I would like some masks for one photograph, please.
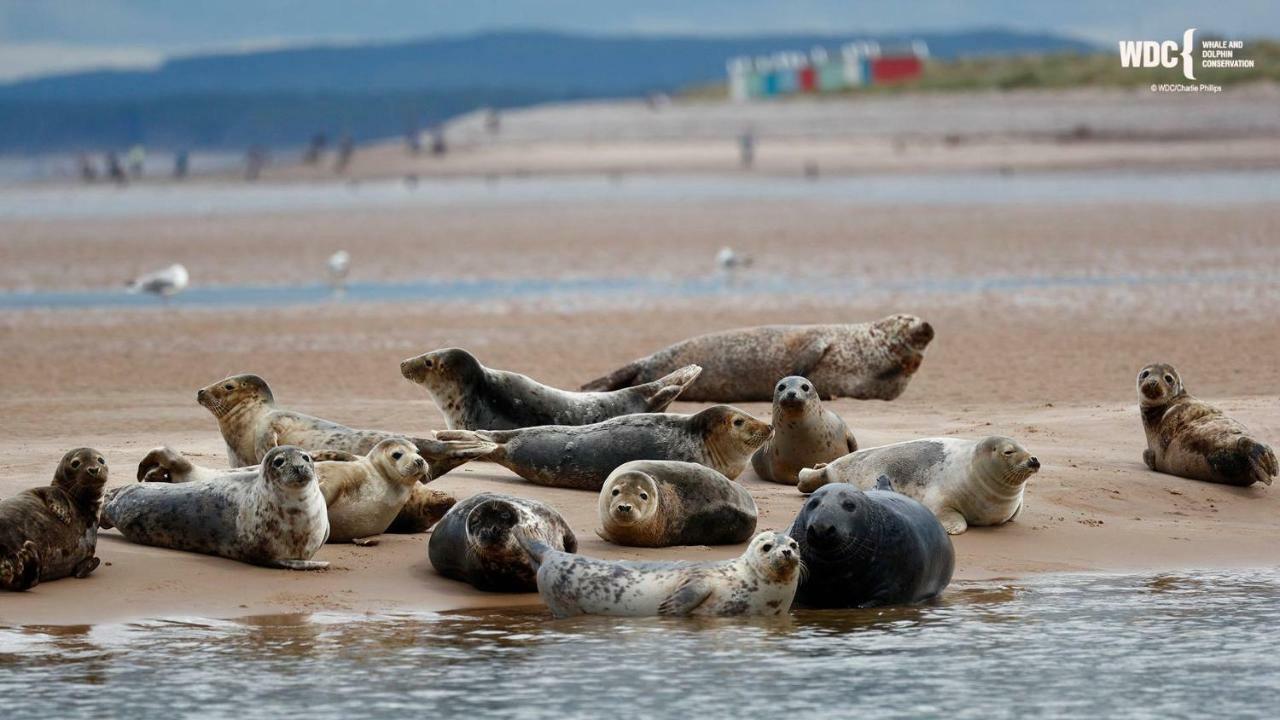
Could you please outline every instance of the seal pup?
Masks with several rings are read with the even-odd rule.
[[[781,484],[794,485],[798,482],[798,474],[801,469],[828,462],[858,449],[856,440],[844,421],[836,413],[823,409],[816,386],[804,377],[790,376],[780,380],[774,391],[772,422],[774,434],[752,457],[752,465],[760,479]]]
[[[313,451],[330,450],[365,456],[381,440],[402,436],[392,433],[375,430],[359,430],[304,414],[276,408],[273,394],[265,381],[257,375],[245,374],[229,377],[197,391],[197,401],[215,416],[227,447],[229,461],[233,468],[259,464],[268,450],[277,445],[294,445]],[[426,479],[434,479],[466,460],[484,455],[493,450],[491,443],[470,441],[458,442],[442,442],[433,438],[410,438],[419,452],[430,464]]]
[[[439,522],[428,543],[428,556],[433,567],[441,575],[468,583],[480,590],[499,592],[531,592],[537,589],[536,568],[517,537],[517,533],[536,540],[548,547],[568,553],[576,552],[578,544],[575,535],[561,515],[548,505],[532,500],[496,493],[481,493],[455,504]]]
[[[329,563],[310,559],[323,545],[329,533],[328,515],[311,456],[301,448],[285,445],[269,450],[260,468],[219,477],[208,477],[179,484],[141,483],[113,490],[107,497],[101,515],[102,528],[116,527],[126,539],[134,543],[221,556],[251,564],[297,570],[327,569]]]
[[[537,587],[542,598],[557,619],[578,615],[641,616],[775,616],[789,612],[801,573],[799,544],[783,533],[765,531],[755,536],[742,555],[729,561],[696,563],[674,562],[608,561],[559,552],[538,539],[521,536],[521,543],[538,564]]]
[[[1177,371],[1171,364],[1159,363],[1145,366],[1136,377],[1142,420],[1148,447],[1143,454],[1145,464],[1155,471],[1203,481],[1239,486],[1248,486],[1258,482],[1270,486],[1280,469],[1275,452],[1267,445],[1253,437],[1247,427],[1226,415],[1220,410],[1188,394]]]
[[[899,493],[877,490],[864,492],[847,483],[822,487],[803,504],[788,533],[799,544],[807,574],[795,598],[802,605],[820,608],[851,608],[922,602],[939,596],[949,583],[954,569],[954,547],[935,515],[917,501]]]
[[[539,485],[599,491],[611,472],[624,463],[635,460],[674,460],[699,463],[735,479],[744,468],[752,452],[767,440],[771,432],[769,425],[732,406],[717,405],[692,415],[661,413],[629,415],[583,426],[544,426],[504,431],[443,431],[437,434],[441,440],[488,441],[496,444],[496,449],[482,458],[503,465],[528,481]]]
[[[99,510],[103,490],[108,478],[108,467],[101,453],[91,448],[77,448],[66,453],[60,461],[50,485],[26,490],[0,501],[0,589],[15,591],[27,590],[39,583],[69,576],[85,579],[99,564],[99,558],[95,557]]]
[[[892,490],[916,499],[932,511],[949,534],[962,534],[970,525],[983,526],[999,525],[1014,519],[1021,510],[1026,482],[1041,466],[1039,460],[1014,440],[1001,436],[989,436],[979,440],[939,437],[902,442],[855,452],[827,464],[800,471],[798,489],[807,494],[828,483],[839,482],[852,484],[864,490]]]
[[[622,415],[663,412],[699,374],[702,369],[695,365],[686,366],[652,382],[610,392],[581,392],[565,391],[539,383],[524,375],[485,367],[470,352],[457,348],[448,348],[427,353],[402,361],[400,369],[405,378],[426,389],[442,412],[450,429],[479,430],[505,430],[544,425],[587,425]]]
[[[778,378],[794,375],[810,378],[822,391],[822,399],[844,397],[891,400],[899,396],[921,364],[926,347],[935,336],[931,325],[912,315],[893,315],[867,324],[781,325],[742,328],[693,337],[634,361],[605,376],[584,385],[581,389],[593,391],[613,390],[650,381],[687,364],[698,364],[704,368],[699,378],[681,394],[682,400],[719,402],[770,401]]]
[[[642,460],[624,463],[610,474],[600,493],[598,507],[601,528],[596,532],[602,539],[618,545],[642,547],[662,547],[682,545],[719,545],[744,543],[755,533],[758,513],[756,504],[747,490],[716,471],[695,463],[657,460]]]

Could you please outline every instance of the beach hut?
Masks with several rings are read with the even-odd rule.
[[[923,64],[920,58],[913,54],[903,54],[877,57],[872,59],[870,65],[870,73],[871,81],[876,84],[888,84],[900,82],[918,77],[922,72]]]
[[[729,80],[729,97],[734,102],[744,102],[749,99],[749,77],[752,71],[750,58],[736,57],[726,63]]]
[[[815,48],[811,54],[811,62],[816,71],[816,83],[818,92],[826,93],[831,92],[838,92],[846,87],[842,62],[834,58],[823,48]]]

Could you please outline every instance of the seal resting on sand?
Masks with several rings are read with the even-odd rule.
[[[744,543],[755,533],[758,509],[748,490],[718,472],[699,464],[686,462],[640,460],[623,464],[611,473],[600,493],[598,507],[601,529],[596,532],[602,539],[619,545],[643,547],[664,547],[676,545],[718,545]]]
[[[961,534],[970,526],[999,525],[1014,519],[1022,509],[1026,483],[1041,467],[1039,460],[1010,437],[989,436],[978,440],[943,437],[921,439],[867,449],[846,455],[830,463],[800,471],[797,489],[807,493],[831,482],[850,483],[864,490],[892,490],[916,499],[932,511],[949,534]]]
[[[674,460],[698,463],[711,468],[732,479],[740,475],[753,451],[767,440],[771,431],[767,424],[738,409],[725,405],[717,405],[692,415],[662,413],[629,415],[585,426],[545,426],[505,431],[442,431],[437,435],[440,439],[494,443],[497,447],[482,459],[501,464],[528,481],[541,485],[598,491],[615,468],[632,460]]]
[[[578,615],[639,616],[774,616],[789,613],[800,575],[800,550],[797,542],[781,533],[766,531],[756,535],[742,555],[732,560],[705,563],[669,562],[607,561],[557,551],[538,539],[520,535],[520,541],[538,565],[537,584],[541,597],[557,619]]]
[[[760,479],[793,486],[797,483],[799,470],[831,461],[858,449],[856,440],[844,421],[835,413],[823,408],[816,388],[807,378],[793,376],[781,379],[775,388],[772,421],[774,434],[752,457],[752,465]]]
[[[258,464],[270,449],[278,445],[294,445],[310,451],[337,451],[364,456],[380,441],[402,435],[376,430],[359,430],[304,414],[277,408],[270,388],[261,377],[249,373],[226,378],[197,391],[197,401],[215,416],[227,447],[231,467],[244,467]],[[492,444],[472,442],[442,442],[433,438],[411,438],[410,439],[430,466],[426,479],[439,477],[460,462],[486,454],[492,450]]]
[[[627,414],[663,412],[684,388],[696,379],[701,369],[695,365],[686,366],[650,383],[608,392],[576,392],[562,390],[539,383],[522,374],[484,367],[472,354],[463,349],[449,348],[426,353],[402,362],[400,368],[405,378],[426,389],[442,412],[450,429],[479,430],[505,430],[544,425],[587,425]]]
[[[893,315],[867,324],[781,325],[742,328],[698,336],[675,344],[584,385],[583,391],[607,391],[650,382],[683,366],[695,363],[704,369],[699,378],[681,393],[681,400],[721,402],[770,401],[779,378],[796,375],[808,378],[821,390],[823,400],[838,397],[891,400],[899,396],[921,364],[924,351],[935,335],[931,325],[912,315]]]
[[[66,453],[60,461],[50,485],[26,490],[0,502],[0,589],[14,591],[27,590],[39,583],[69,576],[85,579],[100,563],[95,555],[99,511],[103,490],[108,478],[108,468],[101,453],[91,448],[77,448]]]
[[[515,535],[517,531],[549,547],[569,553],[577,551],[576,537],[563,517],[551,507],[536,501],[495,493],[480,493],[457,504],[439,522],[428,543],[428,554],[432,565],[441,575],[468,583],[480,590],[500,592],[528,592],[536,590],[536,567]]]
[[[1172,365],[1159,363],[1146,366],[1138,373],[1137,384],[1141,414],[1148,447],[1143,454],[1145,464],[1155,471],[1203,481],[1246,487],[1256,483],[1271,485],[1280,468],[1272,448],[1255,438],[1245,426],[1211,405],[1188,394],[1177,371]]]
[[[819,489],[807,500],[794,521],[789,533],[799,544],[808,573],[797,594],[797,603],[815,608],[844,608],[916,603],[938,597],[949,583],[954,569],[954,550],[950,539],[934,515],[919,502],[895,492],[871,490],[865,493],[850,484],[834,484]]]

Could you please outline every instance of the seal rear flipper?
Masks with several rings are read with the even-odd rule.
[[[421,456],[427,460],[428,470],[423,482],[429,482],[443,476],[453,469],[472,460],[484,458],[492,454],[500,446],[479,433],[468,431],[442,431],[433,439],[411,438]]]
[[[0,559],[0,588],[12,591],[25,591],[39,584],[41,563],[38,547],[33,541],[27,539],[18,550],[7,557]]]
[[[329,563],[324,561],[289,559],[275,559],[262,564],[267,567],[302,571],[319,570],[324,570],[329,568]]]
[[[1250,473],[1255,482],[1260,482],[1268,486],[1272,484],[1272,478],[1280,474],[1280,468],[1274,451],[1266,445],[1248,438],[1242,438],[1240,445],[1245,451],[1249,460]]]
[[[634,388],[646,396],[648,412],[662,412],[691,384],[695,381],[702,371],[702,366],[691,364],[677,370],[663,377],[643,385],[639,385]]]
[[[174,482],[174,475],[185,475],[190,473],[194,466],[182,453],[168,446],[163,446],[151,450],[140,462],[137,471],[137,480],[141,482]]]
[[[685,616],[690,614],[709,598],[712,592],[712,588],[710,584],[697,579],[691,579],[685,581],[669,596],[662,601],[658,608],[658,615],[675,616]]]
[[[631,387],[635,382],[641,370],[643,361],[637,360],[622,367],[605,376],[593,380],[581,386],[580,390],[586,392],[611,391]]]
[[[887,475],[880,475],[877,479],[874,489],[885,491],[895,491],[892,483]]]
[[[538,569],[542,563],[547,554],[554,551],[554,549],[541,540],[531,536],[522,528],[517,527],[512,531],[512,535],[517,541],[528,556],[534,569]]]
[[[811,468],[801,469],[798,474],[798,481],[796,486],[799,492],[807,494],[811,493],[830,482],[826,463],[820,463]]]

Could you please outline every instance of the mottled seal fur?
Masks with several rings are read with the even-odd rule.
[[[767,481],[795,486],[800,470],[831,461],[858,449],[856,440],[844,421],[836,414],[823,408],[816,386],[804,377],[790,376],[779,381],[774,392],[772,421],[773,435],[752,457],[752,465],[759,477]]]
[[[687,364],[698,364],[704,369],[699,378],[681,393],[681,400],[724,402],[771,400],[777,379],[792,375],[808,377],[821,389],[823,399],[838,397],[891,400],[899,396],[921,364],[925,349],[935,335],[929,323],[911,315],[893,315],[867,324],[782,325],[741,328],[690,338],[640,359],[583,386],[582,390],[605,391],[649,382]]]
[[[468,583],[480,590],[500,592],[530,592],[536,590],[536,567],[516,536],[517,532],[557,550],[572,553],[577,551],[577,539],[567,523],[556,510],[540,502],[497,493],[481,493],[459,502],[439,522],[428,543],[428,554],[432,565],[441,575]]]
[[[446,492],[418,484],[414,486],[409,498],[386,532],[398,534],[413,534],[425,532],[437,523],[457,502],[456,498]]]
[[[895,492],[873,490],[864,492],[849,484],[834,484],[819,489],[808,499],[793,522],[789,535],[799,543],[807,574],[798,591],[796,601],[805,606],[821,608],[868,607],[922,602],[939,596],[949,583],[954,569],[954,550],[949,537],[933,514],[916,500]]]
[[[60,461],[50,485],[26,490],[0,501],[0,589],[15,591],[27,590],[39,583],[69,576],[85,579],[100,563],[95,555],[99,510],[104,486],[108,478],[108,469],[102,454],[91,448],[77,448],[66,453]]]
[[[522,374],[485,367],[465,349],[450,348],[431,352],[403,361],[399,369],[405,378],[426,389],[442,412],[450,429],[479,430],[505,430],[544,425],[587,425],[627,414],[663,412],[685,387],[696,379],[701,369],[695,365],[686,366],[650,383],[608,392],[576,392],[562,390],[539,383]]]
[[[259,464],[268,450],[278,445],[293,445],[315,452],[329,450],[365,456],[378,442],[402,435],[376,430],[358,430],[326,420],[295,412],[276,408],[273,395],[267,383],[259,376],[247,374],[229,377],[197,391],[197,401],[215,416],[227,446],[229,461],[233,468]],[[463,442],[441,442],[435,438],[410,438],[419,452],[428,462],[430,467],[425,479],[435,479],[463,461],[491,452],[492,447],[485,443]]]
[[[601,491],[598,503],[600,529],[596,533],[605,540],[619,545],[643,547],[663,547],[679,545],[720,545],[746,542],[755,532],[758,512],[755,502],[747,490],[718,472],[699,464],[689,462],[641,460],[624,463],[610,474]]]
[[[1152,470],[1197,480],[1246,487],[1258,482],[1270,486],[1280,469],[1274,450],[1251,434],[1247,427],[1226,415],[1220,410],[1188,394],[1177,371],[1172,365],[1160,363],[1146,366],[1138,373],[1137,384],[1142,420],[1148,447],[1143,454],[1144,461]]]
[[[498,446],[483,459],[501,464],[528,481],[541,485],[598,491],[614,468],[632,460],[675,460],[700,463],[734,479],[740,474],[752,452],[768,439],[771,430],[767,424],[732,406],[717,405],[692,415],[660,413],[630,415],[582,426],[545,426],[505,431],[442,431],[437,437],[448,440],[489,441]]]
[[[1026,481],[1040,469],[1040,462],[1015,441],[1004,436],[990,436],[977,440],[950,438],[927,438],[862,450],[842,457],[828,464],[801,471],[798,490],[809,493],[830,482],[850,483],[864,490],[877,489],[892,490],[916,499],[932,510],[949,534],[963,533],[969,526],[999,525],[1014,519],[1022,508]]]
[[[328,568],[328,563],[310,559],[324,543],[329,533],[328,515],[311,456],[301,448],[285,445],[269,449],[260,468],[177,484],[139,483],[110,491],[101,513],[103,528],[116,527],[126,539],[136,543],[221,556],[257,565],[299,570]]]
[[[537,539],[520,538],[531,556],[538,562],[537,585],[542,598],[556,618],[579,615],[646,616],[776,616],[789,612],[801,573],[799,544],[784,534],[768,531],[758,534],[740,557],[728,561],[695,563],[666,562],[608,561],[559,552]]]

